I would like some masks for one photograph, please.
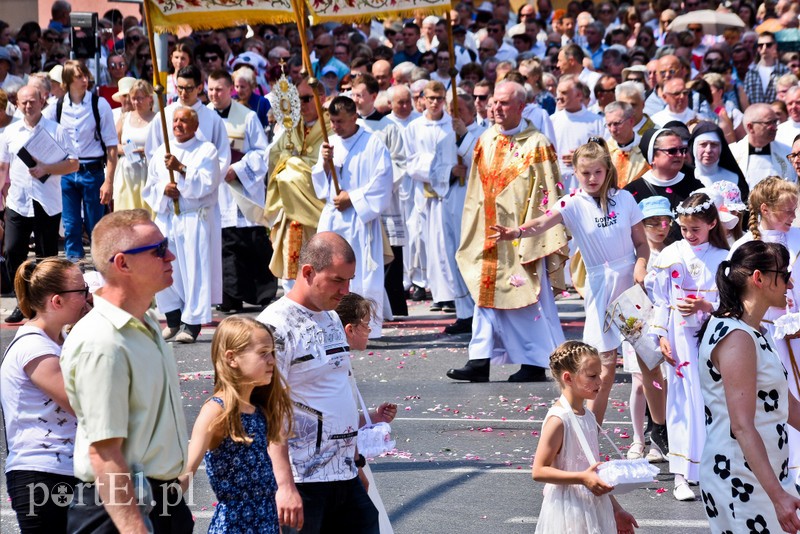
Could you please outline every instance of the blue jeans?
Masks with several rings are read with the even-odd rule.
[[[333,534],[345,532],[349,534],[379,534],[379,514],[357,476],[356,478],[344,481],[301,483],[295,484],[303,500],[304,525],[299,534]],[[298,530],[282,527],[282,534],[295,534]]]
[[[81,169],[74,173],[63,175],[61,179],[63,204],[62,213],[62,220],[65,231],[65,254],[68,259],[80,258],[84,256],[82,237],[85,222],[87,233],[90,237],[93,228],[105,213],[106,207],[100,203],[100,189],[105,179],[105,172],[102,165],[93,170],[84,170],[85,165],[81,165]],[[80,209],[83,204],[83,213]]]

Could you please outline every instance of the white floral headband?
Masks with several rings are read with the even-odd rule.
[[[714,205],[713,201],[709,199],[705,202],[699,205],[692,207],[683,207],[679,205],[675,209],[676,215],[692,215],[698,213],[703,212],[709,209]]]

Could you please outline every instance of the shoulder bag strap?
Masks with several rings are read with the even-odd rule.
[[[562,395],[559,400],[559,401],[566,410],[571,423],[574,428],[582,449],[587,458],[588,459],[593,462],[597,461],[596,457],[592,452],[582,428],[566,398]],[[606,438],[621,459],[623,457],[621,452],[618,448],[608,436],[600,425],[594,420],[600,434]]]

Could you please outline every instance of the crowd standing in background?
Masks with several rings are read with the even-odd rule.
[[[596,458],[571,458],[577,425],[596,437],[594,421],[602,424],[620,355],[634,378],[634,441],[627,458],[669,462],[676,500],[697,500],[696,481],[710,521],[721,528],[796,530],[799,434],[794,427],[800,377],[794,347],[800,324],[791,271],[800,250],[795,219],[800,161],[800,4],[787,0],[569,1],[556,10],[550,0],[455,2],[448,18],[422,16],[354,24],[326,23],[299,32],[295,24],[256,24],[166,36],[165,119],[157,111],[150,46],[142,20],[111,9],[100,17],[100,61],[72,57],[68,1],[55,0],[47,27],[30,21],[15,29],[0,19],[0,199],[3,294],[15,295],[19,305],[3,321],[22,326],[2,367],[4,416],[9,434],[8,488],[16,511],[24,509],[17,490],[28,480],[102,480],[113,472],[140,472],[171,510],[171,524],[133,508],[93,507],[46,519],[80,529],[107,526],[189,531],[193,522],[183,501],[169,498],[193,476],[203,456],[220,502],[211,528],[224,531],[253,509],[229,488],[245,489],[239,459],[258,467],[259,492],[275,506],[257,511],[261,531],[319,532],[347,522],[353,532],[387,532],[391,527],[367,495],[363,458],[354,450],[359,421],[348,356],[353,341],[380,337],[383,321],[410,314],[406,300],[431,301],[430,312],[456,313],[445,335],[470,335],[468,363],[445,373],[453,381],[488,382],[491,364],[520,363],[510,382],[546,382],[548,367],[565,395],[546,419],[533,476],[548,483],[546,503],[559,502],[537,529],[555,533],[566,520],[629,532],[637,525],[596,475]],[[241,312],[246,303],[264,309],[258,323],[227,321],[217,330],[212,357],[219,381],[188,444],[169,341],[194,344],[215,308],[226,315]],[[639,284],[656,306],[648,332],[665,362],[650,368],[604,319],[608,305]],[[585,344],[566,345],[554,301],[573,287],[586,300]],[[23,461],[31,452],[29,431],[46,428],[53,411],[69,423],[57,434],[74,446],[74,461],[52,463],[66,448]],[[349,291],[365,297],[365,307],[344,324],[333,311]],[[89,313],[89,288],[81,289],[80,271],[93,269],[106,278]],[[19,416],[36,394],[50,399],[36,424]],[[32,138],[44,139],[64,158],[26,151]],[[598,505],[597,514],[570,518],[565,499],[579,508]],[[134,493],[133,481],[113,495],[96,486],[104,500]],[[142,353],[163,373],[142,375]],[[742,22],[718,25],[708,21],[726,12]],[[360,511],[343,517],[332,496]],[[249,453],[268,443],[270,464]],[[394,409],[382,404],[376,420],[392,421]],[[645,403],[649,409],[650,451],[645,453]],[[302,41],[310,52],[311,73],[303,68]],[[740,357],[753,372],[735,377]],[[739,388],[758,410],[732,395]],[[151,307],[167,318],[162,332]],[[61,327],[78,322],[65,342]],[[280,283],[285,296],[272,305]],[[128,389],[108,385],[125,379]]]

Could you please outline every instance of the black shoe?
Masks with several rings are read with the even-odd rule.
[[[25,318],[22,312],[19,307],[15,307],[15,308],[9,316],[4,319],[4,322],[11,324],[24,322],[23,321]]]
[[[243,307],[228,307],[221,304],[216,305],[216,310],[227,315],[242,313],[243,311]]]
[[[508,381],[511,382],[549,382],[544,368],[536,366],[523,364],[519,371],[509,376]]]
[[[442,312],[445,313],[455,313],[456,311],[455,305],[454,301],[447,301],[442,303]]]
[[[437,312],[442,311],[443,307],[443,303],[439,302],[435,302],[431,305],[430,310],[432,312]]]
[[[451,369],[447,371],[446,376],[449,378],[456,380],[463,380],[473,382],[488,382],[489,378],[490,362],[488,358],[487,359],[473,360],[469,360],[465,366],[459,369]]]
[[[444,333],[450,335],[454,335],[468,333],[472,333],[472,318],[468,318],[464,319],[458,319],[452,324],[444,328]]]
[[[414,285],[410,291],[410,300],[418,302],[426,300],[426,293],[424,288]]]
[[[654,423],[651,433],[651,440],[661,451],[665,457],[669,452],[668,434],[666,425],[660,425]]]

